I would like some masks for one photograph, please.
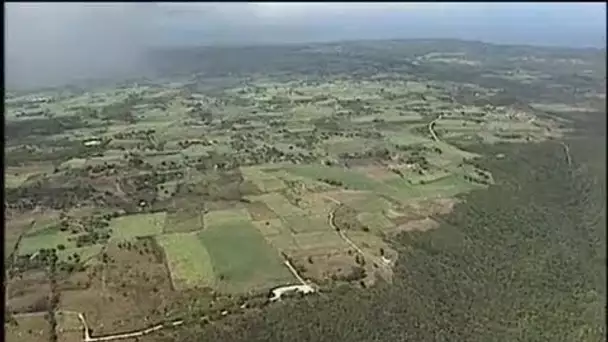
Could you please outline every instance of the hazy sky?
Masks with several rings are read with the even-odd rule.
[[[137,70],[142,52],[149,46],[217,44],[246,44],[392,38],[457,38],[500,43],[575,46],[605,46],[606,18],[606,5],[602,3],[122,3],[21,3],[5,3],[5,42],[7,82],[39,85],[78,77],[123,75]]]

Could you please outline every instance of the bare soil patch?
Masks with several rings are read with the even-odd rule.
[[[17,325],[11,324],[5,324],[5,337],[7,342],[34,342],[49,341],[52,327],[49,322],[45,318],[43,314],[39,316],[16,317]]]
[[[401,178],[399,176],[385,167],[380,165],[370,165],[366,166],[361,166],[354,168],[356,170],[364,174],[370,178],[379,181],[384,181]]]
[[[264,203],[259,201],[256,201],[249,204],[247,208],[250,214],[254,221],[266,221],[276,219],[279,217]]]
[[[421,220],[412,220],[408,222],[401,224],[397,226],[396,231],[427,231],[431,229],[439,228],[439,223],[430,218],[426,218]]]
[[[49,298],[51,293],[50,281],[45,271],[28,271],[11,278],[8,282],[8,296],[7,308],[14,312],[19,313],[46,311],[50,306]]]
[[[140,329],[162,320],[172,300],[174,293],[171,287],[170,279],[162,257],[158,255],[157,248],[150,239],[140,239],[134,242],[114,242],[110,243],[106,252],[105,263],[100,264],[91,274],[91,286],[86,289],[62,291],[60,298],[60,309],[65,310],[83,312],[95,335]]]

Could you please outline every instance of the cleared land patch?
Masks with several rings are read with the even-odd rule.
[[[261,192],[271,192],[278,191],[286,187],[285,183],[280,179],[277,178],[270,174],[266,173],[262,170],[258,168],[250,167],[245,168],[241,168],[241,171],[245,180],[249,181],[255,185]]]
[[[164,227],[163,232],[168,233],[188,232],[197,231],[203,229],[204,225],[203,217],[203,213],[197,210],[187,209],[180,210],[179,209],[175,212],[171,212],[167,213],[166,218],[164,223]]]
[[[263,221],[253,221],[252,223],[260,232],[264,237],[277,235],[288,231],[284,226],[282,220],[275,218],[276,219],[271,219]]]
[[[209,212],[204,215],[204,226],[208,229],[220,228],[226,226],[245,224],[249,223],[251,220],[248,210],[243,208],[244,209],[236,209],[218,210]]]
[[[309,232],[320,231],[331,231],[331,228],[328,223],[328,217],[325,215],[306,215],[299,214],[295,215],[291,215],[283,217],[284,222],[286,227],[296,234]]]
[[[263,202],[274,212],[280,216],[287,216],[295,214],[304,214],[304,212],[299,208],[291,204],[283,195],[276,193],[272,193],[266,194],[260,196],[256,196],[255,199]]]
[[[365,166],[353,168],[357,171],[362,173],[368,177],[372,179],[380,182],[399,178],[400,176],[385,167],[377,165],[372,165],[368,166]]]
[[[278,217],[264,202],[256,201],[249,204],[248,207],[249,214],[251,215],[253,221],[259,221],[272,220],[278,218]]]
[[[49,322],[44,315],[39,315],[35,316],[16,317],[16,324],[5,324],[5,337],[7,342],[37,342],[49,340],[52,328]]]
[[[294,236],[295,241],[300,248],[304,250],[329,249],[340,249],[350,247],[340,237],[335,231],[330,231],[326,232],[316,232],[296,234]]]
[[[19,246],[19,254],[32,254],[39,251],[40,249],[55,248],[60,245],[62,245],[68,248],[75,247],[75,243],[71,242],[69,232],[62,232],[62,231],[53,229],[53,230],[40,231],[30,235],[26,235],[22,240]]]
[[[212,261],[205,247],[201,242],[196,233],[174,233],[172,234],[165,234],[157,236],[156,239],[160,246],[165,250],[165,254],[171,274],[173,285],[176,289],[184,289],[198,287],[214,287],[216,283],[213,268]]]
[[[112,239],[117,240],[129,240],[137,237],[152,236],[161,234],[165,225],[166,213],[161,211],[160,213],[146,214],[137,214],[120,217],[113,219],[110,223],[110,227],[112,230]]]
[[[388,219],[380,212],[365,212],[357,214],[357,219],[365,226],[371,230],[375,232],[383,232],[391,229],[395,227],[395,224]]]

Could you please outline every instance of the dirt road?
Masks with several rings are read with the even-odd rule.
[[[434,141],[439,141],[439,139],[434,130],[434,126],[436,122],[437,121],[443,117],[440,114],[438,117],[429,123],[428,128],[431,135]]]

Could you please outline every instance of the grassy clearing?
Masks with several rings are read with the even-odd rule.
[[[365,232],[359,231],[350,231],[346,233],[349,238],[362,249],[377,258],[380,258],[384,251],[384,256],[388,259],[393,260],[397,260],[397,252],[392,249],[386,242],[383,238],[378,235],[370,234]]]
[[[215,275],[211,258],[207,250],[198,238],[197,233],[175,233],[156,236],[156,240],[164,250],[166,258],[171,274],[173,285],[176,289],[183,289],[197,287],[214,287],[216,283]]]
[[[329,214],[337,204],[333,201],[329,199],[321,194],[315,193],[305,193],[300,199],[299,206],[305,210],[310,215],[318,215],[322,216],[327,217]]]
[[[368,166],[365,166],[353,168],[358,172],[360,172],[371,179],[382,182],[388,180],[399,178],[399,175],[383,166],[377,165],[372,165]]]
[[[285,188],[286,186],[284,182],[282,180],[274,178],[268,178],[266,179],[260,179],[252,180],[252,182],[260,191],[265,192],[273,192],[281,190]]]
[[[422,143],[427,143],[431,141],[430,139],[424,136],[415,134],[409,131],[403,130],[405,131],[391,132],[386,132],[384,133],[389,142],[400,145],[412,145]]]
[[[279,234],[271,235],[264,236],[267,242],[277,250],[281,252],[290,252],[299,250],[299,246],[297,245],[293,235],[287,228],[283,227],[283,230]]]
[[[53,171],[53,165],[46,163],[41,163],[39,164],[34,164],[23,166],[16,167],[14,166],[7,166],[4,171],[5,181],[5,187],[18,187],[31,177],[41,174],[45,173],[49,173]]]
[[[233,225],[246,224],[250,222],[251,218],[247,209],[229,209],[227,210],[221,210],[213,211],[209,212],[204,215],[204,228],[209,229],[219,228],[228,225]]]
[[[33,254],[41,249],[50,248],[55,248],[59,245],[63,245],[67,248],[75,247],[75,244],[69,240],[70,234],[67,232],[62,232],[58,230],[50,230],[40,231],[31,235],[26,235],[22,240],[19,246],[19,254]]]
[[[91,245],[78,248],[77,247],[73,248],[68,248],[63,250],[57,251],[58,259],[61,261],[67,261],[69,257],[75,255],[73,254],[78,254],[80,260],[88,264],[95,263],[94,257],[98,255],[103,250],[103,245],[98,244],[94,245]]]
[[[82,324],[77,315],[75,314],[65,314],[62,312],[56,312],[57,326],[60,331],[78,332],[82,334]],[[78,336],[81,337],[81,335]]]
[[[266,173],[261,169],[256,167],[244,167],[240,169],[245,180],[251,181],[261,192],[271,192],[278,191],[286,187],[285,183],[281,180],[270,174]]]
[[[167,199],[172,197],[176,192],[179,182],[177,181],[173,181],[164,183],[158,185],[156,190],[157,192],[157,197],[162,200],[163,199]]]
[[[197,210],[178,210],[177,212],[167,213],[164,225],[163,233],[176,233],[180,232],[182,233],[196,231],[203,229],[204,227],[203,213]]]
[[[264,221],[256,221],[252,222],[253,224],[260,232],[264,237],[276,235],[283,233],[287,233],[290,231],[284,227],[283,221],[277,218]]]
[[[281,179],[287,183],[292,184],[291,187],[298,187],[304,190],[315,192],[328,190],[332,188],[332,186],[323,182],[321,182],[314,178],[301,176],[288,172],[284,170],[272,170],[272,174]]]
[[[292,280],[292,276],[283,264],[278,252],[270,245],[266,241],[257,229],[250,223],[242,223],[230,222],[220,226],[213,226],[199,233],[199,237],[208,251],[213,263],[214,271],[217,277],[220,289],[227,292],[234,292],[239,293],[266,288],[286,283]]]
[[[73,158],[65,162],[60,165],[60,168],[73,168],[77,169],[78,168],[82,168],[86,165],[87,161],[86,159],[80,158]]]
[[[594,110],[589,108],[583,107],[575,107],[568,104],[558,103],[534,103],[530,105],[537,109],[552,112],[583,112],[592,111]]]
[[[462,175],[454,174],[447,177],[442,178],[436,181],[420,185],[415,186],[416,190],[420,192],[420,196],[425,198],[442,197],[449,197],[453,196],[476,189],[482,188],[484,186],[477,184],[475,184],[465,180]]]
[[[159,212],[161,213],[145,214],[139,214],[120,217],[113,219],[110,223],[110,227],[112,230],[112,239],[117,240],[129,240],[137,237],[152,236],[157,235],[162,233],[165,224],[166,212]]]
[[[353,196],[347,203],[349,206],[358,211],[381,211],[390,209],[393,205],[387,200],[373,193],[366,193],[361,196]]]
[[[284,196],[277,193],[272,193],[263,195],[260,196],[256,196],[255,199],[264,202],[271,210],[277,214],[282,217],[297,214],[304,214],[304,212],[299,208],[291,204]]]
[[[432,182],[437,181],[443,178],[451,176],[453,173],[449,171],[445,170],[441,170],[439,169],[430,171],[428,170],[421,175],[417,172],[410,169],[402,169],[402,173],[404,174],[404,178],[400,181],[406,181],[413,185],[418,185]],[[393,181],[397,182],[400,180],[395,180]],[[428,160],[431,162],[433,160]]]
[[[379,143],[376,141],[371,141],[367,139],[355,138],[332,138],[324,142],[325,149],[328,153],[337,155],[344,153],[351,153],[360,152],[365,149],[370,147],[370,145]]]
[[[387,230],[392,229],[395,227],[394,223],[387,218],[380,212],[365,212],[357,214],[357,219],[364,225],[368,227],[371,230],[375,232],[383,232]]]
[[[266,204],[260,201],[256,201],[249,204],[248,209],[250,215],[253,221],[263,221],[277,219],[278,217]]]
[[[7,325],[5,323],[5,337],[7,342],[35,342],[46,341],[50,339],[51,325],[45,318],[43,314],[39,316],[30,316],[17,318],[17,327],[11,324]]]
[[[306,250],[311,249],[340,249],[349,247],[340,237],[335,231],[329,231],[327,232],[312,232],[308,233],[296,234],[294,236],[295,241],[299,248]]]
[[[366,190],[388,195],[392,195],[395,190],[380,182],[375,181],[364,175],[355,171],[341,168],[319,165],[298,165],[284,168],[288,171],[301,176],[314,178],[317,179],[329,179],[340,182],[347,188],[357,190]]]
[[[5,172],[4,174],[5,188],[17,188],[23,184],[30,176],[30,174],[24,173],[20,174],[10,173]]]
[[[283,217],[284,222],[286,227],[293,232],[297,234],[318,231],[331,231],[332,229],[329,225],[328,220],[328,216],[324,215],[316,215],[312,216],[308,215],[291,215]]]

